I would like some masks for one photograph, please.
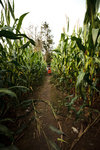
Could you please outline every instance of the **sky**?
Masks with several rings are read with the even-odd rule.
[[[66,17],[65,16],[69,17],[69,34],[71,34],[77,22],[79,22],[79,25],[82,26],[83,24],[84,17],[86,9],[86,0],[15,0],[15,17],[18,18],[23,14],[29,12],[29,14],[25,17],[23,21],[22,28],[26,30],[29,26],[29,25],[33,25],[35,28],[36,26],[40,27],[42,23],[46,21],[49,25],[49,26],[52,31],[51,34],[55,37],[53,38],[55,45],[54,44],[55,48],[58,44],[60,39],[61,34],[63,31],[63,27],[67,27],[66,21]]]

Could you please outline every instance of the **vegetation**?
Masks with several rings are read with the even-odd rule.
[[[73,30],[73,34],[70,36],[64,32],[61,34],[61,38],[58,46],[54,51],[52,65],[53,75],[56,80],[57,86],[61,86],[63,90],[67,91],[68,95],[64,101],[63,104],[67,107],[69,112],[71,108],[76,114],[76,119],[78,119],[82,117],[84,113],[84,108],[87,106],[89,109],[89,122],[91,122],[92,118],[92,112],[95,111],[99,113],[99,111],[94,109],[93,108],[94,103],[96,103],[97,99],[96,95],[98,94],[96,93],[100,93],[100,89],[99,85],[100,81],[100,73],[99,75],[100,69],[100,20],[97,13],[98,8],[97,10],[96,6],[98,6],[96,2],[99,2],[97,1],[96,0],[94,4],[92,1],[87,1],[87,10],[85,16],[83,30],[82,28],[78,28],[77,33],[75,33],[75,29]],[[82,104],[79,110],[77,111],[75,110],[73,106],[74,102],[80,100],[78,99],[82,100]],[[73,88],[73,93],[71,93],[71,88]],[[97,96],[100,98],[100,95]]]
[[[14,136],[20,131],[16,131],[16,133],[11,132],[5,122],[12,122],[16,121],[17,117],[17,111],[19,106],[26,107],[32,104],[36,114],[36,110],[33,99],[28,99],[30,93],[34,94],[34,90],[37,85],[42,82],[43,78],[45,74],[47,64],[51,64],[52,71],[53,77],[57,87],[58,87],[67,93],[67,97],[62,101],[64,102],[60,105],[64,105],[68,111],[73,110],[76,115],[76,120],[79,119],[84,118],[85,111],[85,107],[89,107],[89,113],[88,120],[90,124],[92,121],[92,114],[94,111],[100,114],[99,110],[94,108],[94,103],[97,103],[97,100],[100,99],[100,50],[100,14],[96,12],[98,12],[99,4],[99,0],[87,0],[87,9],[84,20],[84,24],[83,28],[79,27],[76,34],[75,27],[71,36],[64,30],[62,34],[58,45],[56,49],[51,52],[53,43],[53,37],[50,33],[49,25],[45,22],[41,28],[41,32],[38,38],[33,40],[32,35],[31,38],[24,33],[21,33],[21,27],[24,17],[29,13],[22,14],[19,18],[15,18],[14,9],[14,0],[13,0],[12,5],[9,0],[5,0],[4,2],[1,0],[0,3],[2,7],[1,13],[0,24],[0,134],[1,138],[0,149],[6,150],[7,149],[18,149],[14,144]],[[79,100],[83,103],[78,111],[74,108],[74,102]],[[51,130],[60,134],[64,134],[52,126],[50,128]],[[49,104],[55,116],[56,116],[53,108],[51,104]],[[13,118],[9,118],[9,114],[13,114]],[[5,145],[4,139],[8,142]],[[45,54],[45,62],[44,59],[43,54]],[[67,32],[69,27],[69,20],[68,25]],[[25,125],[23,129],[27,128]],[[35,118],[31,118],[32,121]]]
[[[3,8],[1,11],[0,32],[0,84],[0,134],[2,141],[2,143],[0,143],[0,148],[6,149],[6,145],[8,150],[9,149],[18,149],[13,145],[8,146],[8,143],[14,142],[14,139],[12,135],[10,130],[5,126],[5,122],[8,121],[12,122],[16,120],[16,115],[18,107],[23,101],[23,104],[27,106],[31,104],[33,100],[27,100],[27,94],[31,92],[33,93],[33,91],[35,88],[35,86],[41,82],[45,73],[46,64],[43,59],[41,51],[36,51],[35,53],[34,49],[35,43],[33,39],[29,38],[26,34],[22,34],[20,31],[23,19],[29,13],[26,13],[22,15],[17,19],[15,18],[14,11],[14,0],[12,6],[11,4],[9,0],[4,2],[0,1],[1,4]],[[9,138],[12,142],[7,142],[5,146],[4,143],[4,135]],[[14,116],[15,117],[11,119],[6,116],[10,116],[6,114],[13,114]],[[12,20],[13,18],[13,24],[14,25],[10,26],[10,23]]]

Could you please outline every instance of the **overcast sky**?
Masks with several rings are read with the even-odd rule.
[[[42,23],[46,21],[48,23],[54,37],[55,46],[58,45],[59,39],[60,41],[60,37],[62,30],[62,28],[67,26],[66,23],[66,19],[65,15],[67,15],[69,18],[69,24],[70,34],[71,34],[73,29],[79,19],[79,23],[81,27],[84,19],[84,18],[86,7],[86,0],[15,0],[15,17],[18,18],[23,14],[27,12],[31,12],[24,18],[23,25],[22,23],[23,28],[28,28],[30,24],[34,26],[40,26],[41,24]]]

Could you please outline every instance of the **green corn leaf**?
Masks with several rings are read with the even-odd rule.
[[[8,11],[7,7],[7,3],[5,3],[5,7],[4,11],[5,9],[5,13],[6,23],[7,21],[7,9]]]
[[[22,124],[20,128],[17,128],[19,129],[15,132],[15,136],[16,135],[22,132],[26,129],[28,125],[27,124],[23,124],[23,126]]]
[[[1,10],[1,23],[3,27],[4,25],[4,19],[3,10]]]
[[[92,84],[93,84],[93,87],[96,87],[97,84],[100,79],[97,78]]]
[[[3,122],[9,121],[12,122],[16,122],[14,121],[10,118],[5,118],[0,120],[1,124]]]
[[[79,119],[80,115],[84,112],[81,110],[89,104],[83,104],[80,108],[78,112],[76,114],[76,119],[75,120]]]
[[[43,100],[30,99],[29,100],[25,100],[18,105],[16,106],[18,106],[25,104],[29,104],[27,103],[32,104],[30,103],[39,102]]]
[[[0,125],[0,132],[6,136],[8,136],[11,140],[13,143],[14,139],[12,135],[10,130],[5,126],[1,124]]]
[[[24,13],[24,14],[20,16],[18,24],[17,25],[16,32],[17,34],[20,29],[22,24],[22,22],[24,18],[29,12],[28,13]]]
[[[56,143],[51,140],[48,140],[48,142],[50,146],[51,150],[60,150],[60,149]]]
[[[21,81],[25,83],[27,83],[27,81],[19,77],[17,80],[17,81]]]
[[[73,96],[75,95],[73,94],[74,95],[69,95],[64,99],[67,100],[67,99],[72,97]]]
[[[76,99],[77,101],[78,96],[74,96],[76,97],[72,98],[70,103],[68,104],[71,105],[75,102]]]
[[[65,33],[61,33],[61,41],[64,41],[65,39]]]
[[[49,125],[49,127],[52,131],[57,133],[61,135],[62,134],[68,137],[64,132],[58,129],[53,126]]]
[[[17,61],[11,61],[7,63],[12,63],[17,66],[21,66],[20,65]]]
[[[71,101],[68,105],[68,111],[71,111],[69,110],[74,108],[72,106],[75,101],[76,99],[77,101],[78,96],[75,96],[75,97],[71,99]],[[74,111],[75,111],[75,110],[74,109]]]
[[[20,49],[24,49],[28,47],[30,43],[30,41],[28,41],[28,42],[20,47]]]
[[[19,150],[15,145],[11,145],[7,147],[0,147],[0,150]]]
[[[8,6],[11,14],[14,20],[15,20],[15,17],[14,12],[9,1],[9,0],[8,1]]]
[[[57,138],[57,139],[57,140],[65,143],[69,143],[64,140],[59,138]]]
[[[14,0],[13,0],[13,4],[12,9],[13,7],[13,13],[14,11]]]
[[[67,26],[67,32],[69,32],[69,18],[67,16],[68,21]]]
[[[93,89],[98,92],[100,93],[100,92],[96,87],[92,86],[92,90]]]
[[[0,3],[4,9],[4,6],[2,2],[2,0],[0,0]]]
[[[3,47],[1,43],[0,44],[0,51],[3,51]]]
[[[35,42],[24,34],[14,34],[12,31],[2,30],[0,32],[0,37],[3,37],[11,39],[19,39],[23,37],[27,38],[31,43],[31,44],[35,45]]]
[[[1,30],[0,33],[0,37],[3,37],[11,39],[19,39],[22,38],[18,35],[13,33],[14,32],[3,30]]]
[[[90,109],[93,110],[95,112],[100,114],[100,111],[99,111],[95,109]]]
[[[85,74],[84,72],[79,72],[81,73],[77,76],[77,80],[76,87],[78,89],[80,85],[84,78]]]
[[[80,50],[82,50],[85,54],[86,49],[84,45],[83,47],[82,40],[81,38],[78,38],[74,36],[73,37],[72,35],[71,40],[76,41],[77,44]]]
[[[30,99],[28,100],[24,100],[23,103],[22,101],[20,105],[21,105],[25,103],[31,103],[29,102],[33,103],[32,102],[37,100]]]
[[[17,100],[17,95],[13,92],[10,90],[4,88],[0,88],[0,96],[7,94],[8,95],[12,97],[15,97]]]
[[[100,29],[94,29],[93,27],[92,31],[92,35],[94,46],[95,44],[98,36],[99,30]]]
[[[7,16],[8,14],[7,18],[8,22],[8,26],[10,26],[10,12],[8,10],[8,12]]]
[[[2,30],[7,30],[12,32],[12,27],[8,26],[5,26],[0,29]]]
[[[15,135],[16,135],[24,131],[28,126],[31,121],[34,121],[35,117],[32,117],[30,121],[29,120],[27,124],[22,124],[21,127],[19,127],[15,133]]]
[[[52,51],[56,52],[58,55],[62,55],[60,51],[61,50],[56,49]]]
[[[94,59],[95,57],[95,62],[100,65],[100,58],[97,58],[95,55]]]
[[[17,88],[22,89],[30,90],[30,89],[24,86],[15,86],[7,88],[10,90],[11,89]]]
[[[50,125],[49,127],[52,131],[57,133],[60,134],[65,134],[60,130],[58,129],[53,126]]]
[[[31,44],[35,45],[35,42],[30,38],[26,36],[28,35],[24,34],[17,34],[20,36],[27,38],[31,43]]]

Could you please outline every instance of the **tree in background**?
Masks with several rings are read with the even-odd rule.
[[[41,27],[42,39],[42,50],[45,55],[45,61],[50,64],[51,62],[51,52],[53,48],[53,43],[54,45],[53,40],[53,35],[51,35],[51,31],[49,27],[49,24],[45,23],[47,22],[44,22]]]
[[[31,25],[28,27],[28,33],[27,33],[30,38],[34,39],[35,43],[34,51],[41,51],[44,57],[44,59],[48,65],[49,64],[51,63],[51,54],[52,56],[51,52],[53,48],[53,43],[54,45],[53,40],[53,35],[51,35],[51,31],[49,27],[49,23],[48,25],[45,21],[41,26],[40,30],[39,31],[38,27],[33,27],[35,26]]]
[[[34,39],[35,43],[34,51],[42,51],[42,37],[41,30],[40,32],[37,25],[36,27],[32,25],[29,25],[27,32],[27,34],[30,38]]]

